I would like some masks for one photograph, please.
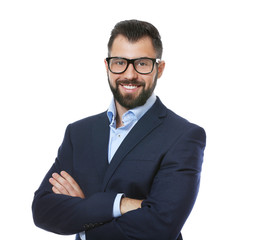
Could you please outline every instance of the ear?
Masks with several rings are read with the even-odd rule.
[[[160,63],[158,65],[158,77],[159,79],[162,75],[165,68],[165,61],[160,61]]]
[[[108,64],[105,58],[104,61],[106,69],[107,73],[109,69],[108,68]]]

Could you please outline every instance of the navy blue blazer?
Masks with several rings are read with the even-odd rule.
[[[193,207],[199,188],[200,176],[206,139],[205,131],[200,127],[185,120],[168,109],[157,99],[154,105],[137,123],[124,140],[109,165],[108,160],[109,122],[106,112],[75,122],[67,127],[63,141],[54,164],[46,175],[35,195],[32,206],[33,216],[36,225],[48,231],[60,234],[73,234],[86,231],[87,240],[123,240],[127,239],[170,240],[182,239],[180,232]],[[59,172],[63,170],[67,171],[75,179],[82,189],[85,195],[85,199],[52,193],[52,187],[48,180],[53,172]],[[140,209],[131,211],[116,219],[112,217],[113,204],[117,193],[124,193],[127,197],[144,200]]]

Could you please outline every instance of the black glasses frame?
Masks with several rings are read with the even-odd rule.
[[[129,64],[132,64],[136,72],[140,73],[138,74],[142,74],[144,75],[149,74],[153,71],[155,63],[158,64],[161,60],[159,59],[144,57],[132,59],[129,59],[121,57],[108,57],[107,59],[106,57],[107,64],[108,62],[108,67],[111,72],[115,74],[121,74],[125,72],[128,68]],[[152,60],[153,64],[152,66],[152,70],[150,72],[146,73],[142,73],[137,70],[134,63],[136,60],[140,60],[141,59],[147,59]],[[127,61],[127,64],[125,70],[121,72],[113,72],[110,67],[110,60],[113,59],[122,59]]]

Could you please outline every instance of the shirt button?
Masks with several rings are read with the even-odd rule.
[[[119,139],[121,136],[119,133],[118,135]]]

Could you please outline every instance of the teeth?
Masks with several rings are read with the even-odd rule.
[[[124,85],[123,87],[130,90],[137,88],[137,86],[131,85]]]

